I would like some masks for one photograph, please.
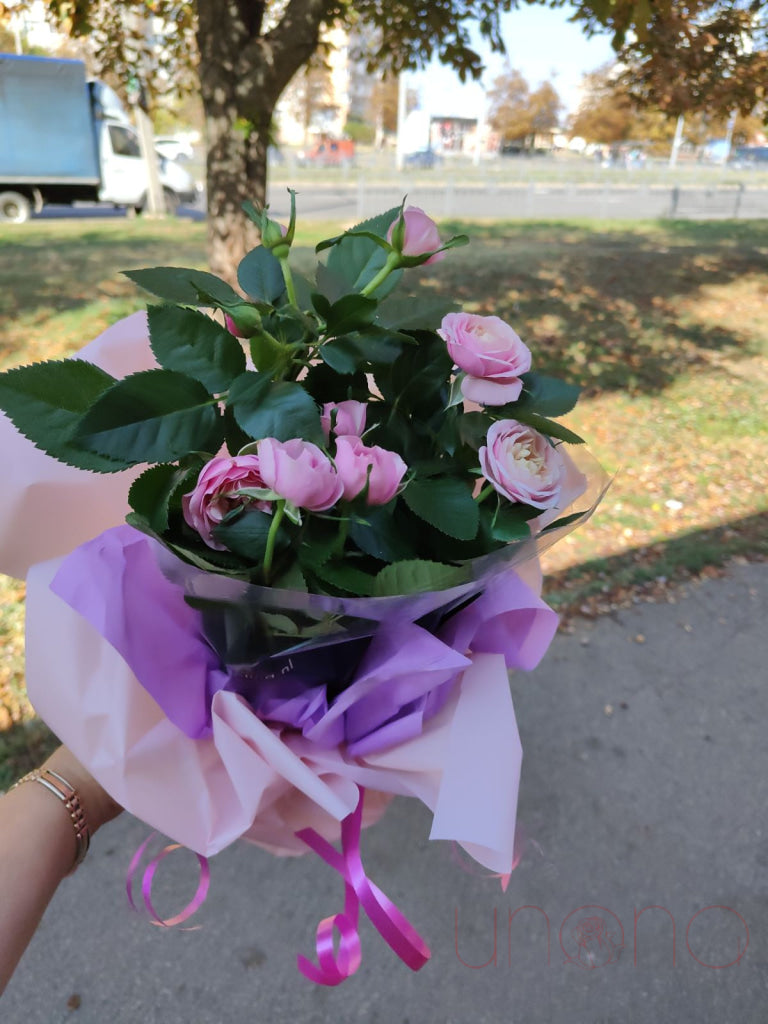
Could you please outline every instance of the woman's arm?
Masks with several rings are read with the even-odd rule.
[[[28,944],[61,880],[71,871],[78,851],[75,830],[64,803],[39,783],[29,781],[0,798],[0,995],[4,990],[12,973]],[[43,766],[61,775],[77,792],[84,810],[90,834],[120,813],[120,809],[66,748],[60,747]]]

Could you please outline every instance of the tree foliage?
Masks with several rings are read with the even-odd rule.
[[[563,104],[552,82],[545,82],[533,91],[521,72],[507,65],[503,73],[495,79],[492,89],[488,93],[490,103],[489,121],[494,131],[498,132],[504,142],[521,141],[532,148],[536,136],[556,129]]]
[[[768,98],[768,3],[764,0],[579,0],[573,20],[583,25],[588,33],[610,31],[620,60],[626,67],[624,81],[639,101],[653,104],[673,116],[699,110],[727,115],[736,108],[746,115]]]
[[[589,142],[610,145],[632,140],[655,144],[667,151],[674,135],[677,118],[656,105],[639,102],[627,81],[627,72],[615,63],[608,63],[585,77],[582,101],[570,124],[571,131]],[[688,111],[685,116],[684,139],[693,146],[700,146],[710,139],[726,136],[728,116],[720,113],[705,111]],[[738,115],[733,126],[733,143],[738,145],[748,142],[760,132],[760,120],[755,116]]]

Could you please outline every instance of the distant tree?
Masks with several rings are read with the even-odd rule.
[[[552,82],[544,82],[535,90],[531,91],[529,84],[520,72],[507,65],[503,73],[495,79],[493,86],[488,92],[489,106],[489,122],[493,130],[499,134],[503,142],[519,142],[528,148],[533,147],[536,135],[545,133],[556,128],[563,104]]]
[[[398,105],[399,97],[399,84],[398,77],[393,74],[384,74],[378,78],[372,89],[369,104],[369,115],[376,126],[378,134],[386,133],[393,134],[397,129]],[[418,91],[408,86],[406,93],[406,114],[418,107],[419,99]]]
[[[610,145],[632,138],[637,106],[625,85],[618,81],[618,73],[613,63],[608,63],[585,76],[582,85],[582,98],[578,108],[570,123],[571,133],[590,142]]]
[[[580,136],[590,142],[610,145],[625,141],[644,141],[659,150],[667,148],[674,136],[677,118],[654,105],[642,101],[635,96],[627,79],[626,69],[614,63],[608,63],[584,77],[582,101],[570,124],[571,134]],[[685,116],[684,139],[696,148],[711,139],[725,137],[728,117],[719,113],[688,111]],[[734,145],[742,144],[759,135],[761,123],[759,117],[738,115],[733,132]]]
[[[294,77],[285,90],[284,97],[287,106],[302,128],[304,145],[308,143],[310,133],[313,129],[320,130],[326,127],[318,122],[326,114],[333,114],[338,110],[333,102],[333,92],[330,69],[318,52]]]

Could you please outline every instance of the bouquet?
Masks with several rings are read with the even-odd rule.
[[[430,954],[406,920],[366,876],[359,855],[360,828],[378,819],[394,794],[418,797],[435,813],[430,837],[455,840],[483,865],[501,874],[511,871],[521,751],[507,671],[535,667],[554,634],[558,619],[541,599],[537,553],[588,517],[599,499],[604,479],[575,434],[558,421],[577,401],[577,387],[536,372],[529,348],[506,322],[398,293],[410,268],[441,261],[465,236],[442,240],[432,219],[406,203],[316,246],[324,256],[311,281],[292,268],[295,193],[287,228],[247,203],[262,240],[238,265],[239,291],[210,273],[167,266],[127,273],[160,302],[113,327],[73,359],[23,366],[0,375],[0,407],[5,411],[4,472],[7,485],[0,534],[5,570],[28,577],[27,687],[40,714],[120,804],[203,857],[242,837],[282,855],[315,850],[345,879],[346,907],[318,929],[318,965],[300,957],[300,970],[320,984],[338,984],[360,963],[356,919],[361,904],[385,939],[409,966],[419,968]]]

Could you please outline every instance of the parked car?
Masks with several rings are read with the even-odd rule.
[[[731,155],[729,162],[731,166],[737,169],[755,169],[768,170],[768,146],[739,146],[734,149]]]
[[[442,158],[432,149],[426,149],[405,154],[403,158],[404,167],[423,168],[431,169],[437,164],[441,162]]]
[[[355,144],[351,140],[337,139],[331,139],[326,137],[316,142],[309,150],[301,151],[297,154],[298,165],[302,167],[348,167],[354,165],[355,159]]]

